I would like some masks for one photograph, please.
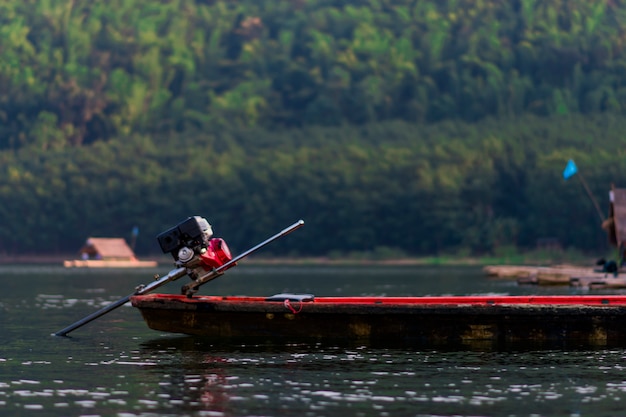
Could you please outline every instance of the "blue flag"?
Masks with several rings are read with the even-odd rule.
[[[578,171],[577,167],[574,161],[570,159],[567,164],[563,172],[563,178],[566,180],[575,175]]]

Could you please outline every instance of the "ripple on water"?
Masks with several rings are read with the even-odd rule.
[[[114,285],[110,280],[89,284],[92,272],[79,282],[95,288],[82,288],[72,285],[79,273],[68,278],[46,276],[38,282],[29,281],[5,302],[21,311],[4,316],[10,319],[11,334],[5,337],[0,360],[0,415],[23,417],[42,415],[112,415],[120,417],[187,415],[202,416],[247,415],[298,415],[314,417],[421,415],[528,415],[530,408],[537,415],[579,415],[620,415],[626,401],[625,350],[523,352],[421,351],[296,344],[285,346],[227,346],[203,342],[191,337],[165,337],[144,328],[139,314],[122,316],[114,321],[104,319],[68,339],[54,339],[59,348],[33,339],[33,323],[56,329],[81,317],[72,308],[96,308],[129,291],[127,278]],[[133,319],[138,325],[131,334],[126,327]],[[375,293],[375,289],[362,290],[360,280],[357,290]],[[392,291],[391,285],[384,284],[384,291]],[[347,285],[340,290],[352,292]],[[334,279],[329,292],[337,285]],[[137,282],[146,282],[144,275]],[[13,279],[14,286],[22,279]],[[375,277],[384,276],[377,270]]]
[[[87,298],[71,298],[58,294],[38,294],[35,298],[35,305],[43,310],[72,308],[78,305],[84,305],[95,308],[102,308],[119,299],[118,297],[112,296],[105,298],[102,297],[94,298],[85,297]],[[90,288],[83,291],[87,294],[107,294],[106,290],[102,288]]]

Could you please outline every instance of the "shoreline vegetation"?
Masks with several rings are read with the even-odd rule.
[[[600,256],[594,257],[577,253],[569,253],[565,251],[545,252],[538,252],[520,253],[496,256],[477,256],[447,255],[415,257],[411,256],[393,257],[374,257],[366,253],[353,254],[342,256],[337,255],[312,257],[306,256],[283,257],[261,256],[250,256],[240,262],[250,265],[336,265],[340,266],[361,265],[419,266],[477,266],[500,265],[552,266],[559,265],[593,266]],[[32,264],[45,265],[63,265],[63,261],[77,258],[74,254],[66,255],[46,254],[12,255],[0,254],[0,265],[27,265]],[[139,258],[143,261],[149,260],[158,262],[159,267],[173,265],[172,259],[164,256],[147,256]]]
[[[332,262],[415,257],[428,264],[458,263],[475,255],[496,256],[496,262],[518,262],[505,245],[522,252],[553,243],[593,253],[608,246],[592,200],[606,206],[610,186],[623,187],[626,175],[623,152],[626,147],[626,50],[624,46],[625,1],[437,1],[319,0],[297,1],[174,1],[125,0],[112,7],[103,2],[4,1],[0,7],[7,23],[2,33],[0,124],[0,254],[73,253],[90,236],[125,236],[141,229],[135,252],[140,256],[157,252],[152,238],[192,214],[208,215],[232,248],[244,248],[286,225],[283,219],[304,218],[309,226],[297,238],[274,247],[269,255],[327,256]],[[568,159],[576,160],[586,187],[560,175]]]

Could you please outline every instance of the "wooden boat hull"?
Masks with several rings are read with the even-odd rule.
[[[278,297],[274,302],[262,297],[237,297],[197,296],[192,298],[176,295],[152,294],[132,297],[131,304],[139,309],[148,326],[154,330],[223,339],[253,339],[260,341],[296,342],[302,340],[333,341],[356,341],[389,344],[407,344],[435,346],[445,346],[481,343],[513,344],[517,343],[532,344],[573,343],[602,346],[626,343],[626,296],[513,296],[405,297],[322,297],[306,301]]]

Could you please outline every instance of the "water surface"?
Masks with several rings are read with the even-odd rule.
[[[169,268],[131,271],[95,271],[67,270],[57,266],[2,266],[3,289],[0,298],[0,415],[12,416],[349,416],[623,416],[626,403],[626,348],[521,349],[495,350],[478,345],[454,350],[428,350],[289,343],[283,345],[210,343],[194,337],[164,334],[147,329],[136,309],[124,306],[72,332],[67,339],[50,335],[101,307],[132,292],[136,285],[149,282],[155,273],[166,274]],[[318,296],[380,295],[551,294],[576,294],[581,290],[562,287],[519,286],[513,281],[487,279],[477,267],[412,267],[251,266],[243,263],[200,289],[201,294],[266,296],[283,292],[313,293]],[[185,278],[161,288],[166,292],[177,293]]]

